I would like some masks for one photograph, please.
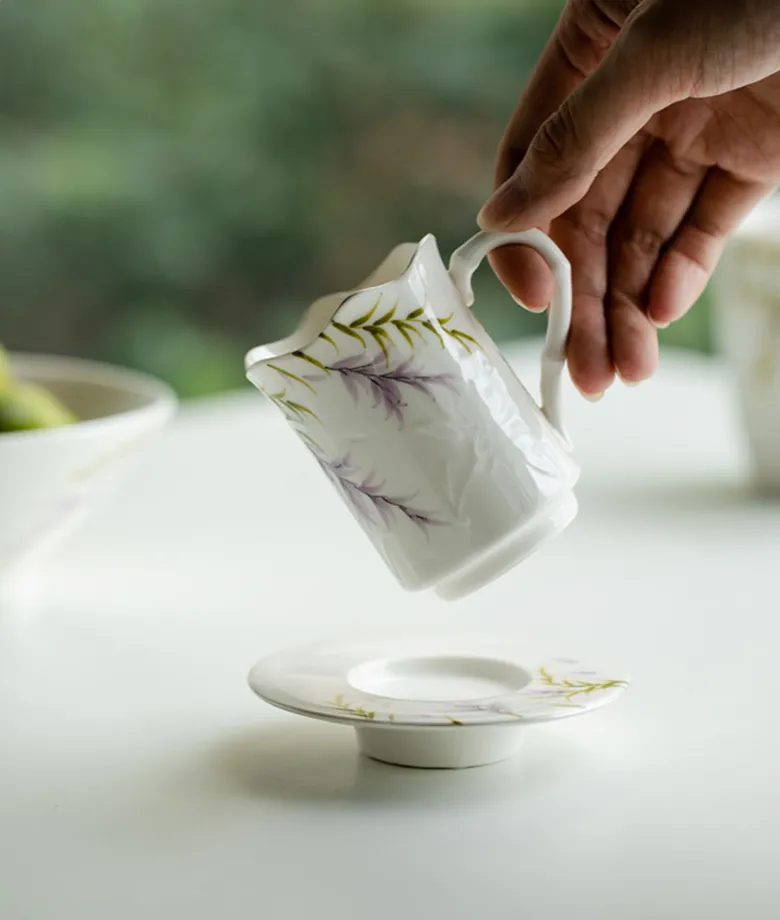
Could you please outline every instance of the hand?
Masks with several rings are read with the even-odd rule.
[[[684,315],[703,291],[731,231],[780,180],[780,0],[570,0],[508,126],[499,151],[495,191],[479,215],[480,226],[492,230],[521,230],[536,226],[548,232],[572,262],[574,301],[568,353],[571,377],[583,394],[596,399],[613,381],[615,372],[627,383],[637,383],[654,373],[658,358],[657,330]],[[492,254],[493,267],[510,292],[531,309],[543,308],[552,295],[552,277],[539,256],[526,248],[507,247]]]

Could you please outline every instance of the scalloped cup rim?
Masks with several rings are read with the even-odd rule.
[[[428,233],[418,242],[404,242],[395,246],[362,284],[348,291],[338,292],[320,297],[307,307],[296,329],[288,336],[274,342],[254,347],[245,354],[244,365],[247,373],[256,365],[280,358],[306,348],[313,344],[321,333],[329,326],[343,306],[357,296],[379,290],[390,284],[403,281],[412,271],[424,249],[431,244],[439,251],[435,235]],[[400,271],[397,267],[399,263],[405,266]]]

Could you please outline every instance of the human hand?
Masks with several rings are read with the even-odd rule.
[[[501,139],[496,172],[497,189],[480,212],[479,224],[488,230],[522,230],[535,226],[547,231],[572,262],[574,305],[567,352],[571,377],[582,393],[596,399],[613,381],[615,372],[627,383],[637,383],[654,373],[658,359],[657,330],[682,317],[702,292],[733,229],[780,180],[780,0],[570,0]],[[509,291],[531,309],[543,308],[552,296],[552,276],[537,254],[524,247],[505,247],[491,255],[492,266]]]

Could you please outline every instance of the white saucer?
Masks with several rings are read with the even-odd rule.
[[[519,729],[528,724],[584,714],[614,700],[629,683],[628,673],[600,669],[572,659],[540,655],[515,639],[443,634],[337,641],[280,652],[258,662],[249,673],[249,684],[256,694],[273,706],[312,718],[352,724],[356,728],[360,748],[366,755],[386,762],[415,767],[466,767],[494,762],[512,755],[523,737]]]

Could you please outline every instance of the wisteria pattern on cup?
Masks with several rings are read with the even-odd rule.
[[[561,250],[539,230],[505,234],[475,233],[444,262],[433,235],[399,245],[358,285],[318,297],[304,310],[297,325],[277,341],[253,347],[243,359],[247,378],[276,405],[311,451],[382,560],[405,590],[434,590],[442,599],[455,600],[498,578],[573,521],[579,509],[573,487],[580,476],[561,417],[560,385],[565,369],[565,343],[571,315],[571,267]],[[551,296],[538,400],[529,392],[471,308],[474,301],[472,275],[493,248],[516,243],[534,248],[553,271],[556,288]]]
[[[316,414],[307,406],[289,397],[288,398],[286,387],[281,390],[273,393],[266,394],[271,402],[279,408],[295,429],[295,423],[304,422],[307,416],[312,419],[318,420]]]
[[[307,444],[324,472],[359,518],[367,523],[389,528],[399,516],[405,518],[426,533],[430,527],[442,525],[444,522],[431,514],[415,508],[410,504],[414,497],[394,497],[385,493],[385,483],[374,481],[375,476],[374,472],[362,478],[352,463],[348,454],[336,460],[330,460],[314,447],[310,438]]]
[[[469,334],[456,328],[450,328],[449,324],[453,318],[452,314],[444,318],[432,317],[425,307],[418,307],[401,317],[396,315],[398,305],[397,300],[384,314],[375,315],[381,304],[382,296],[380,294],[373,306],[365,313],[347,324],[333,320],[329,332],[321,333],[319,337],[330,344],[339,354],[339,348],[334,337],[330,332],[337,332],[360,343],[361,347],[365,350],[367,345],[366,339],[370,338],[377,345],[385,359],[389,364],[389,346],[399,347],[394,338],[395,333],[402,338],[413,353],[415,346],[415,336],[425,343],[426,334],[433,335],[444,348],[445,338],[454,341],[468,352],[480,347],[477,341]]]
[[[411,504],[413,497],[394,496],[385,492],[385,481],[378,481],[374,472],[361,476],[348,453],[336,459],[329,458],[316,439],[302,425],[307,419],[320,421],[313,410],[303,403],[287,396],[287,388],[267,394],[270,400],[281,409],[291,426],[316,459],[320,467],[361,521],[373,527],[390,528],[399,517],[404,518],[427,534],[429,528],[445,523],[431,513],[416,508]],[[307,380],[282,369],[271,367],[287,379],[296,379],[313,391],[311,384],[312,377]],[[400,407],[394,402],[389,402],[390,410],[400,412]],[[431,375],[437,382],[444,383],[445,375]],[[382,390],[384,400],[391,399],[386,390]],[[397,387],[400,380],[394,380],[392,385]]]
[[[388,420],[392,415],[398,422],[400,427],[404,424],[403,411],[408,405],[403,393],[404,386],[427,396],[435,402],[436,398],[435,387],[442,387],[457,395],[455,376],[447,373],[425,373],[415,368],[412,359],[405,360],[395,367],[389,366],[382,356],[371,359],[361,355],[343,358],[326,366],[325,370],[339,375],[351,397],[357,403],[362,392],[374,398],[374,407],[384,408]],[[306,375],[305,380],[317,383],[323,379],[321,375]]]

